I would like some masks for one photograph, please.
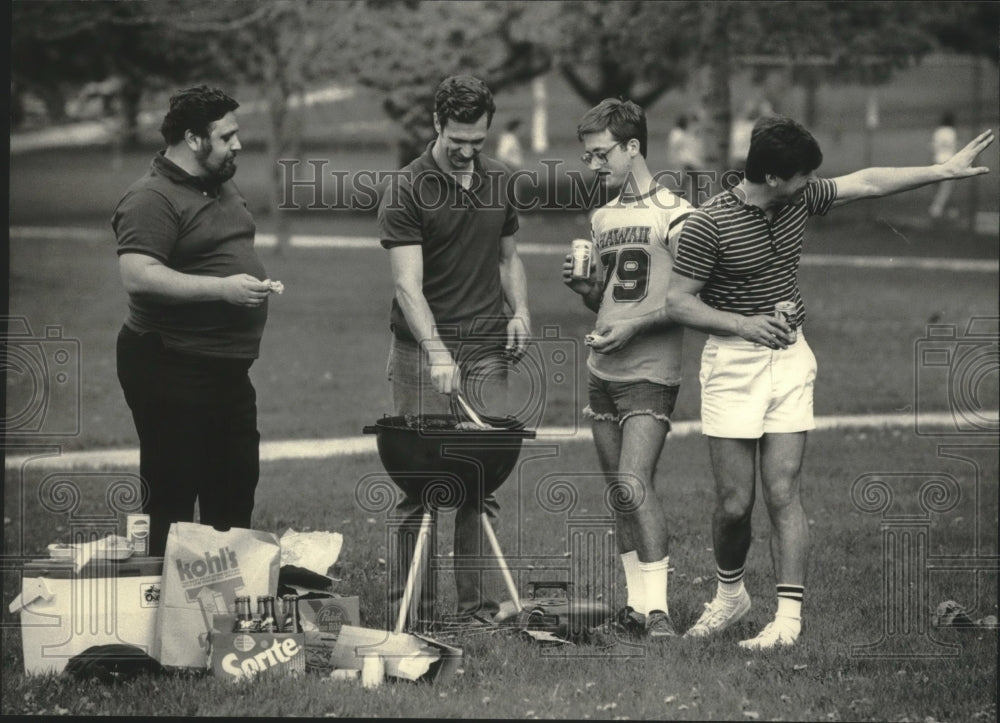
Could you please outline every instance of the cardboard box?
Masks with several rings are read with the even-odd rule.
[[[309,597],[299,599],[299,615],[305,638],[307,670],[315,672],[328,673],[336,667],[332,660],[332,653],[343,626],[360,626],[359,598],[355,596],[347,597],[321,596],[311,592]]]
[[[133,557],[120,561],[94,559],[77,571],[73,560],[51,559],[33,560],[25,563],[22,574],[22,591],[8,607],[12,613],[20,613],[25,673],[61,672],[72,657],[93,646],[112,644],[132,645],[149,654],[153,646],[156,617],[160,599],[163,559],[156,557]]]
[[[304,631],[309,632],[313,631],[330,634],[336,636],[343,625],[360,625],[360,602],[357,596],[344,597],[322,596],[313,593],[306,597],[300,597],[298,602],[300,622]]]
[[[213,676],[228,678],[234,681],[258,675],[294,675],[304,673],[306,669],[305,636],[301,633],[256,633],[232,632],[235,615],[214,615],[213,620],[213,630],[209,633],[210,649],[209,667]]]

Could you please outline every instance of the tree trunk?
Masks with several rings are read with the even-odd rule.
[[[701,77],[700,100],[705,112],[703,121],[704,157],[706,170],[714,173],[698,180],[694,201],[697,205],[722,188],[723,175],[727,170],[730,150],[731,98],[729,82],[730,62],[728,26],[732,11],[728,3],[707,3],[703,7],[704,17],[700,53]]]
[[[803,69],[802,75],[804,94],[804,116],[803,123],[807,129],[815,129],[818,119],[818,97],[820,82],[822,71],[818,66],[811,66]]]
[[[139,144],[138,116],[140,111],[140,104],[143,90],[140,82],[131,78],[125,78],[122,83],[120,91],[120,125],[121,143],[125,149],[136,148]]]
[[[543,153],[547,151],[549,142],[548,135],[547,113],[548,101],[545,76],[539,75],[532,82],[533,108],[531,132],[532,144],[532,150],[536,153]]]
[[[38,86],[33,89],[40,97],[46,109],[46,113],[50,122],[54,124],[62,123],[67,120],[65,96],[60,88],[42,86]]]
[[[273,83],[268,92],[268,113],[270,121],[267,145],[267,150],[272,169],[270,194],[271,204],[269,211],[274,216],[276,241],[275,253],[281,256],[290,244],[290,234],[287,214],[279,209],[285,200],[280,196],[284,193],[283,179],[284,168],[277,162],[284,158],[294,158],[298,155],[293,145],[297,145],[298,134],[290,127],[289,116],[291,111],[289,107],[290,93],[278,83]]]

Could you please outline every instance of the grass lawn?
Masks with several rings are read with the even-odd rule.
[[[359,435],[362,427],[391,409],[384,371],[388,342],[387,322],[391,291],[387,258],[381,248],[325,251],[293,248],[279,254],[270,249],[260,252],[271,277],[284,281],[286,293],[272,298],[260,358],[250,371],[258,391],[261,430],[264,440]],[[916,365],[917,352],[930,324],[952,324],[961,338],[971,318],[995,316],[998,294],[995,274],[804,266],[799,276],[809,315],[805,330],[820,362],[815,406],[819,414],[890,413],[912,410],[918,383],[924,385],[921,400],[932,411],[947,408],[939,369]],[[114,340],[127,311],[111,237],[104,241],[13,240],[11,247],[10,314],[25,318],[36,338],[48,326],[60,326],[64,337],[79,344],[79,407],[70,392],[53,402],[52,418],[80,413],[79,434],[59,440],[65,449],[135,446],[136,436],[115,375]],[[537,343],[531,364],[522,364],[514,378],[517,398],[536,409],[538,392],[546,392],[540,424],[559,426],[576,423],[585,390],[583,335],[590,331],[594,316],[561,284],[559,256],[524,256]],[[905,240],[878,223],[854,222],[839,226],[833,217],[815,223],[807,247],[813,254],[878,248],[888,255],[933,251],[942,241],[928,232],[912,231]],[[580,217],[563,214],[542,214],[525,220],[524,236],[561,245],[586,232]],[[675,416],[681,420],[697,419],[699,354],[704,336],[690,332],[683,359],[684,383]],[[29,405],[36,378],[11,371],[8,376],[8,414]],[[985,255],[979,239],[958,237],[950,245]],[[551,363],[551,353],[562,348],[578,362],[562,369]],[[996,400],[996,376],[986,376],[982,400]],[[546,330],[556,338],[540,338]]]
[[[736,641],[754,634],[774,613],[774,588],[768,555],[769,527],[762,506],[757,508],[746,583],[755,603],[748,617],[714,641],[673,640],[653,646],[544,648],[504,634],[465,636],[453,642],[464,648],[463,674],[439,685],[396,683],[373,692],[316,677],[234,686],[214,680],[155,679],[111,687],[77,684],[63,678],[23,677],[17,619],[4,612],[3,661],[4,714],[264,716],[281,715],[376,717],[742,720],[758,715],[761,720],[993,720],[996,700],[996,631],[905,630],[886,637],[887,627],[902,616],[929,615],[913,607],[926,598],[932,608],[947,598],[958,601],[976,618],[996,613],[997,572],[935,570],[899,610],[888,603],[884,589],[894,591],[895,560],[883,560],[884,521],[920,512],[921,490],[929,475],[955,480],[948,512],[911,521],[905,529],[926,534],[926,556],[996,556],[997,452],[995,448],[938,450],[937,442],[897,428],[814,432],[806,462],[804,498],[813,542],[803,638],[790,652],[751,655],[736,648]],[[623,593],[601,483],[591,477],[597,461],[590,443],[560,443],[553,458],[548,443],[527,442],[520,466],[498,493],[503,512],[498,534],[507,559],[522,587],[530,579],[575,579],[586,584],[588,571],[603,577],[605,585],[588,589],[610,605],[621,604]],[[361,595],[364,625],[385,627],[385,510],[361,509],[356,500],[359,481],[382,472],[376,455],[327,460],[264,464],[257,503],[256,526],[280,533],[287,528],[336,530],[344,534],[339,592]],[[688,628],[714,590],[709,517],[711,483],[704,440],[696,435],[669,439],[655,483],[671,520],[670,612],[680,630]],[[7,512],[24,504],[26,523],[4,526],[7,553],[39,554],[47,542],[70,533],[65,515],[43,510],[36,493],[43,473],[27,467],[20,484],[10,478],[6,491]],[[891,474],[892,508],[882,515],[866,496],[851,493],[857,479]],[[86,493],[77,514],[99,514],[110,469],[105,477],[77,478]],[[574,480],[575,497],[560,506],[545,491],[564,480]],[[447,564],[452,516],[444,513],[439,522],[439,552]],[[447,566],[439,574],[441,610],[451,609],[453,588]],[[596,556],[567,556],[581,536],[596,535]],[[873,653],[918,653],[912,658],[864,657],[862,647],[882,642]],[[5,573],[5,606],[20,585],[16,571]]]

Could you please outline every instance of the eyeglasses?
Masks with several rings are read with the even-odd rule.
[[[628,141],[622,141],[606,149],[597,149],[583,153],[580,158],[583,163],[589,166],[593,160],[597,160],[602,165],[607,163],[608,155],[614,148],[627,145]]]

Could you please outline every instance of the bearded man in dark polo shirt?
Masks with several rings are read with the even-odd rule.
[[[421,156],[403,169],[383,193],[378,214],[380,238],[389,255],[395,292],[391,313],[392,344],[388,368],[396,414],[449,414],[452,394],[461,390],[478,414],[506,415],[507,363],[523,355],[530,328],[524,268],[516,250],[517,214],[508,196],[509,168],[481,154],[495,110],[492,93],[482,81],[469,75],[445,78],[435,92],[434,126],[438,136]],[[472,494],[456,511],[454,542],[459,615],[464,621],[484,622],[498,611],[498,602],[483,588],[480,569],[473,569],[482,551],[481,512],[495,518],[499,507],[491,494],[482,503]],[[399,605],[412,553],[413,538],[423,514],[421,500],[404,498],[396,512],[404,521],[396,544],[389,595],[393,605]],[[414,594],[413,612],[425,620],[431,609],[432,590],[420,585],[422,594]]]
[[[162,556],[171,522],[192,520],[197,499],[201,522],[218,528],[249,527],[259,473],[259,439],[255,391],[247,372],[258,354],[271,291],[280,291],[280,282],[270,282],[254,250],[255,225],[244,199],[232,181],[240,146],[236,116],[237,102],[219,90],[200,85],[175,94],[160,129],[167,147],[154,158],[148,172],[127,190],[112,215],[121,276],[129,298],[129,313],[116,342],[118,376],[140,440],[140,473],[147,487],[142,510],[151,516],[149,554]]]

